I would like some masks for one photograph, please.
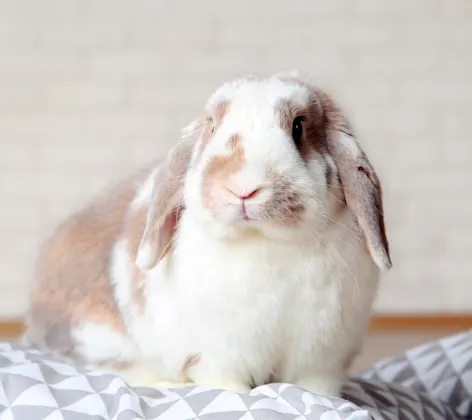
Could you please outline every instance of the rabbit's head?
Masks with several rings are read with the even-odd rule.
[[[224,84],[209,99],[201,116],[186,128],[182,138],[169,154],[165,163],[160,169],[160,180],[156,183],[138,259],[140,267],[149,267],[163,256],[174,232],[181,210],[185,209],[197,223],[207,223],[209,233],[228,239],[248,234],[260,234],[276,240],[290,241],[305,235],[319,236],[347,210],[353,213],[365,238],[371,257],[380,268],[389,268],[391,264],[383,217],[381,185],[375,172],[356,140],[346,119],[339,108],[326,93],[295,76],[278,75],[265,78],[246,77]]]

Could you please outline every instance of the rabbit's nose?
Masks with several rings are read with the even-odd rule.
[[[243,190],[239,190],[233,187],[225,187],[228,191],[237,197],[244,201],[247,200],[254,198],[255,196],[259,194],[262,189],[262,187],[255,187],[248,189]]]

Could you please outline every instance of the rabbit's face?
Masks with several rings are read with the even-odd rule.
[[[252,78],[238,80],[221,86],[208,101],[204,115],[192,129],[199,130],[199,138],[193,152],[193,162],[187,174],[184,197],[185,206],[197,216],[212,223],[225,233],[243,232],[250,229],[273,235],[300,232],[300,226],[307,226],[311,229],[328,225],[336,209],[344,205],[336,165],[327,148],[325,122],[320,100],[312,89],[295,79],[270,78],[259,80]]]
[[[323,233],[333,226],[348,229],[350,234],[363,235],[368,251],[379,268],[388,269],[391,263],[384,221],[381,183],[374,169],[354,136],[347,120],[338,106],[324,91],[294,76],[274,76],[264,79],[244,78],[225,84],[216,91],[207,103],[204,115],[184,130],[184,135],[169,153],[158,172],[137,259],[138,266],[145,268],[161,260],[171,246],[183,208],[186,215],[205,225],[205,231],[226,238],[250,232],[261,234],[266,237],[291,241],[310,236],[321,239]],[[347,209],[352,213],[360,229],[355,231],[342,223],[341,218]]]

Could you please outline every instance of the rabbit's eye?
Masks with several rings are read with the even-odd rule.
[[[212,125],[211,132],[214,133],[215,129],[214,125]]]
[[[292,138],[298,148],[303,134],[303,127],[302,125],[303,117],[299,116],[294,119],[292,129]]]

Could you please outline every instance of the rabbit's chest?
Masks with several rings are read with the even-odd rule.
[[[186,255],[185,264],[179,265],[175,300],[178,304],[175,309],[176,318],[182,326],[180,340],[184,341],[191,350],[204,354],[222,353],[234,363],[245,363],[256,380],[263,381],[268,372],[276,371],[279,365],[283,365],[293,341],[305,336],[305,341],[310,340],[323,318],[336,309],[325,302],[336,300],[337,283],[330,284],[323,270],[322,256],[317,257],[315,253],[267,245],[268,249],[262,250],[256,247],[239,252],[237,248],[224,252],[200,248],[201,252]],[[323,311],[323,317],[317,315],[317,311]]]

